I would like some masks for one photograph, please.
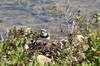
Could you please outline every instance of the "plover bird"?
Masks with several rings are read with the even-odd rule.
[[[62,45],[65,45],[66,44],[68,40],[64,39],[62,39],[62,41],[61,39],[59,43]]]
[[[95,13],[93,16],[93,18],[97,19],[96,20],[96,22],[100,22],[100,13]]]
[[[61,47],[61,49],[65,46],[68,41],[69,40],[63,39],[59,41],[59,43]]]
[[[50,40],[50,35],[45,29],[41,29],[40,37],[43,38],[47,38],[45,39]]]

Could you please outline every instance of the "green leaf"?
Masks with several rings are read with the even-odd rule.
[[[7,43],[5,43],[7,42],[3,43],[3,47],[2,45],[3,51],[5,51],[7,47]]]
[[[100,64],[99,59],[95,59],[93,63],[92,61],[92,66],[100,66]]]
[[[5,64],[5,66],[11,66],[10,60],[9,62],[8,60]]]
[[[24,54],[19,58],[25,62],[28,60],[27,56],[28,55]]]
[[[79,64],[75,65],[78,66],[82,66]]]
[[[21,42],[17,42],[16,45],[16,47],[22,47],[22,43]]]
[[[94,34],[93,32],[95,39],[97,35],[98,37],[98,31],[96,30],[95,29]]]
[[[77,16],[77,19],[82,19],[82,16]]]
[[[97,45],[90,48],[94,51],[97,51],[98,47]]]
[[[16,51],[19,55],[23,55],[23,50],[24,52],[23,48],[20,48],[18,46]]]
[[[92,40],[91,41],[91,37],[89,37],[88,40],[88,44],[90,44]]]
[[[31,62],[26,65],[27,66],[34,66],[33,63],[34,62]]]
[[[83,61],[82,66],[89,66],[87,62],[84,62]]]
[[[13,64],[19,63],[18,62],[18,57],[17,57],[13,59]]]
[[[5,54],[4,52],[0,52],[0,56],[1,56]]]
[[[0,47],[0,53],[3,49],[3,44],[1,42]]]

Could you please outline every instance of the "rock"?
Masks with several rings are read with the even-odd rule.
[[[32,29],[33,28],[26,28],[25,32],[27,33],[31,33]]]
[[[38,60],[40,64],[44,65],[45,63],[49,63],[53,64],[55,63],[51,61],[53,60],[43,55],[38,55],[37,57],[37,61]]]
[[[82,35],[77,35],[77,38],[80,43],[81,41],[82,43],[83,39],[87,38]]]

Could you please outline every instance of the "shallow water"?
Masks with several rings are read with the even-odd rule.
[[[56,17],[51,20],[50,21],[50,17],[49,17],[45,14],[48,13],[49,9],[48,11],[49,8],[48,7],[54,2],[59,3],[59,5],[64,5],[64,4],[63,0],[58,1],[60,0],[29,0],[31,1],[31,5],[29,7],[25,6],[28,4],[23,3],[19,4],[19,5],[15,3],[16,0],[14,1],[0,1],[0,33],[5,33],[6,29],[9,28],[10,28],[14,26],[25,26],[33,28],[34,30],[43,29],[50,29],[54,30],[49,32],[56,34],[54,35],[58,36],[62,36],[61,35],[59,32],[60,27],[59,25],[61,24],[65,26],[66,27],[65,23],[60,21],[59,19],[58,21],[59,17]],[[70,0],[70,6],[74,9],[78,7],[79,6],[80,6],[79,9],[82,10],[83,15],[84,14],[86,14],[86,10],[88,12],[90,16],[92,16],[90,15],[94,13],[92,12],[96,12],[99,11],[100,13],[100,2],[98,1],[88,0],[90,1],[84,0]],[[21,0],[24,1],[26,0]],[[55,31],[56,30],[58,31]]]

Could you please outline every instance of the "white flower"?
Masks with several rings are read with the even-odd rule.
[[[27,44],[25,44],[24,49],[27,49],[25,50],[29,49],[29,46]]]

